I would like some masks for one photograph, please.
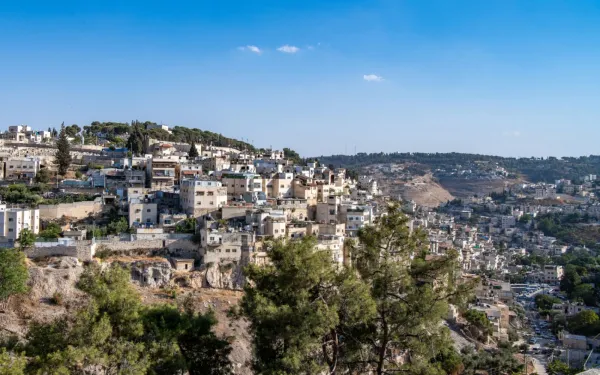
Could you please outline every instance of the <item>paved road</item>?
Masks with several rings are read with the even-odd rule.
[[[533,357],[532,356],[532,360],[534,365],[535,371],[537,374],[538,375],[548,375],[545,367],[537,358]]]

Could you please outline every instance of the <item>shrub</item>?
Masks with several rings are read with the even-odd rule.
[[[64,301],[63,296],[60,292],[55,292],[51,298],[50,301],[52,304],[62,306]]]

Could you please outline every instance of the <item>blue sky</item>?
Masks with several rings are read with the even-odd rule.
[[[3,0],[0,5],[0,129],[23,123],[42,129],[64,123],[87,124],[92,121],[127,121],[138,119],[199,128],[254,141],[255,146],[291,147],[306,155],[382,151],[467,152],[517,156],[579,155],[600,154],[600,1],[594,0],[436,0],[343,0],[99,1],[51,1]]]

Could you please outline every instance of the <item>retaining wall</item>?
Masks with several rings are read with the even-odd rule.
[[[72,217],[78,219],[87,218],[90,213],[95,214],[102,212],[102,203],[100,199],[97,200],[72,203],[63,203],[55,205],[39,205],[40,219],[58,219],[64,216]]]
[[[148,250],[149,252],[164,249],[169,251],[174,250],[188,251],[190,252],[197,251],[199,247],[188,239],[155,239],[153,240],[118,241],[97,241],[97,244],[106,247],[108,250],[115,251]]]
[[[86,241],[81,241],[85,243],[73,245],[64,245],[37,247],[28,248],[25,251],[26,256],[30,258],[35,258],[55,256],[68,256],[75,257],[82,261],[90,261],[95,253],[97,244]]]

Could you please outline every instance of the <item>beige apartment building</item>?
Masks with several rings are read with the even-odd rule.
[[[558,265],[545,265],[544,268],[543,273],[544,271],[543,276],[544,282],[549,283],[559,283],[562,278],[564,273],[563,268],[562,266]]]
[[[181,181],[180,194],[180,202],[182,210],[186,213],[194,216],[218,210],[227,203],[227,188],[223,187],[221,182],[217,181],[194,179],[184,179]]]
[[[259,175],[251,173],[224,173],[221,179],[222,186],[226,188],[228,196],[236,198],[243,195],[246,192],[262,192],[263,188],[262,177]]]
[[[294,197],[294,177],[293,173],[277,173],[263,179],[263,186],[265,187],[264,191],[268,198],[290,198]]]
[[[268,236],[275,238],[273,239],[281,238],[286,236],[286,222],[285,218],[279,217],[268,217],[265,221],[265,235]]]
[[[158,220],[158,209],[156,203],[145,203],[131,202],[129,206],[129,226],[132,227],[153,226],[157,226]]]
[[[339,196],[332,195],[327,198],[326,202],[317,204],[316,215],[316,221],[322,223],[326,223],[337,222],[340,211],[341,197]]]
[[[4,178],[8,180],[31,179],[35,177],[40,169],[40,161],[38,158],[28,157],[24,157],[20,158],[10,158],[5,162],[4,169]]]
[[[176,173],[175,169],[178,164],[178,160],[165,158],[154,158],[148,161],[148,171],[150,179],[150,185],[152,190],[172,190],[176,180]]]
[[[203,251],[203,264],[211,263],[216,264],[222,261],[240,261],[244,253],[247,255],[254,250],[255,238],[254,232],[232,231],[217,230],[204,228],[200,230],[201,243],[201,247]]]

